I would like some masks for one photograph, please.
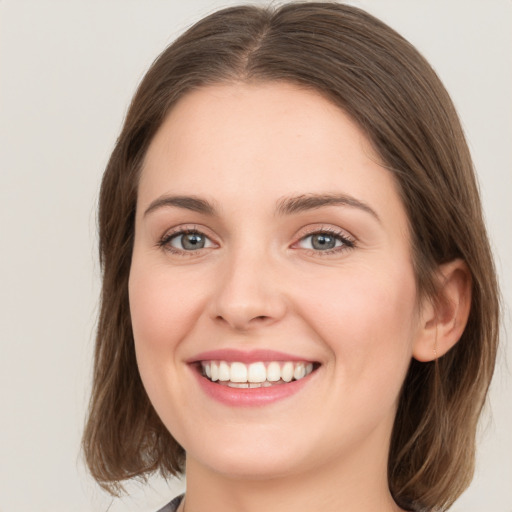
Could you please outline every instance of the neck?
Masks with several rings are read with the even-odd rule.
[[[265,509],[275,512],[309,512],[313,511],[332,512],[375,512],[397,512],[401,510],[394,502],[389,492],[387,481],[387,456],[383,456],[380,461],[375,459],[375,452],[366,455],[360,453],[342,459],[341,463],[339,458],[307,472],[302,471],[284,476],[275,476],[271,478],[241,478],[218,473],[203,465],[193,457],[187,456],[187,490],[185,512],[260,512]]]

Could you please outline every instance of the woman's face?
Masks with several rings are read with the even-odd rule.
[[[188,460],[217,473],[249,477],[286,475],[350,460],[385,465],[398,396],[421,327],[406,215],[391,174],[381,166],[364,135],[345,113],[314,92],[284,83],[208,86],[188,94],[175,106],[150,145],[142,172],[138,194],[135,240],[129,285],[130,303],[137,359],[142,380],[155,409],[170,432],[186,450]]]

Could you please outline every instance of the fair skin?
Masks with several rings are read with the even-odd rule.
[[[412,356],[424,361],[446,352],[459,338],[469,301],[459,300],[468,287],[464,266],[456,261],[440,269],[450,299],[438,322],[432,303],[419,300],[412,266],[407,218],[392,175],[380,165],[365,136],[346,114],[316,93],[288,84],[231,84],[205,87],[184,96],[171,112],[155,136],[146,155],[138,191],[135,238],[129,286],[131,312],[138,366],[145,388],[161,420],[187,452],[187,512],[323,511],[388,512],[400,510],[390,496],[387,480],[387,457],[399,392]],[[222,387],[201,375],[202,354],[214,350],[234,351],[248,357],[253,350],[278,351],[287,355],[267,357],[263,362],[267,367],[273,357],[282,366],[287,359],[314,364],[314,370],[301,381],[301,388],[281,382],[268,389],[297,389],[266,401],[266,391]]]

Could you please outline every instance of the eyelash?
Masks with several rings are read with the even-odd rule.
[[[353,248],[356,246],[355,240],[342,231],[329,227],[323,227],[314,229],[309,232],[302,235],[292,246],[293,249],[301,242],[315,235],[326,235],[331,236],[342,244],[331,249],[319,250],[303,248],[307,254],[317,256],[326,256],[340,253]],[[196,227],[187,228],[183,227],[167,233],[158,241],[157,246],[173,254],[184,256],[195,256],[204,249],[208,249],[211,247],[201,248],[194,250],[177,249],[170,244],[172,240],[181,236],[191,234],[196,234],[204,237],[211,242],[211,239]]]
[[[158,241],[157,246],[173,254],[176,254],[182,256],[194,256],[201,251],[202,248],[195,250],[181,250],[176,248],[171,245],[172,240],[181,236],[192,234],[196,234],[202,236],[206,239],[211,241],[212,240],[195,226],[190,228],[186,227],[181,227],[167,233]]]
[[[298,241],[294,243],[292,247],[297,245],[302,241],[306,240],[306,239],[315,235],[328,235],[341,242],[341,246],[338,246],[331,249],[320,250],[310,249],[304,249],[308,254],[316,256],[327,256],[340,253],[356,247],[355,240],[347,235],[347,233],[331,227],[323,227],[314,229],[300,237]]]

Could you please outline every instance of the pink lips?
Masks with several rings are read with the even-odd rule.
[[[212,361],[241,362],[247,364],[255,362],[286,361],[298,361],[313,362],[308,359],[281,352],[269,350],[261,350],[245,351],[228,349],[203,352],[187,360],[193,370],[194,375],[203,391],[206,395],[223,404],[233,407],[245,407],[264,406],[289,397],[297,393],[311,382],[315,375],[315,371],[302,379],[283,384],[279,384],[268,387],[250,388],[233,388],[213,382],[203,376],[198,364],[201,361]]]
[[[203,352],[189,359],[187,362],[195,362],[213,360],[232,362],[238,361],[247,364],[260,361],[264,362],[277,361],[296,361],[315,362],[308,359],[281,352],[270,350],[261,350],[244,351],[233,349],[223,349],[211,351]]]

